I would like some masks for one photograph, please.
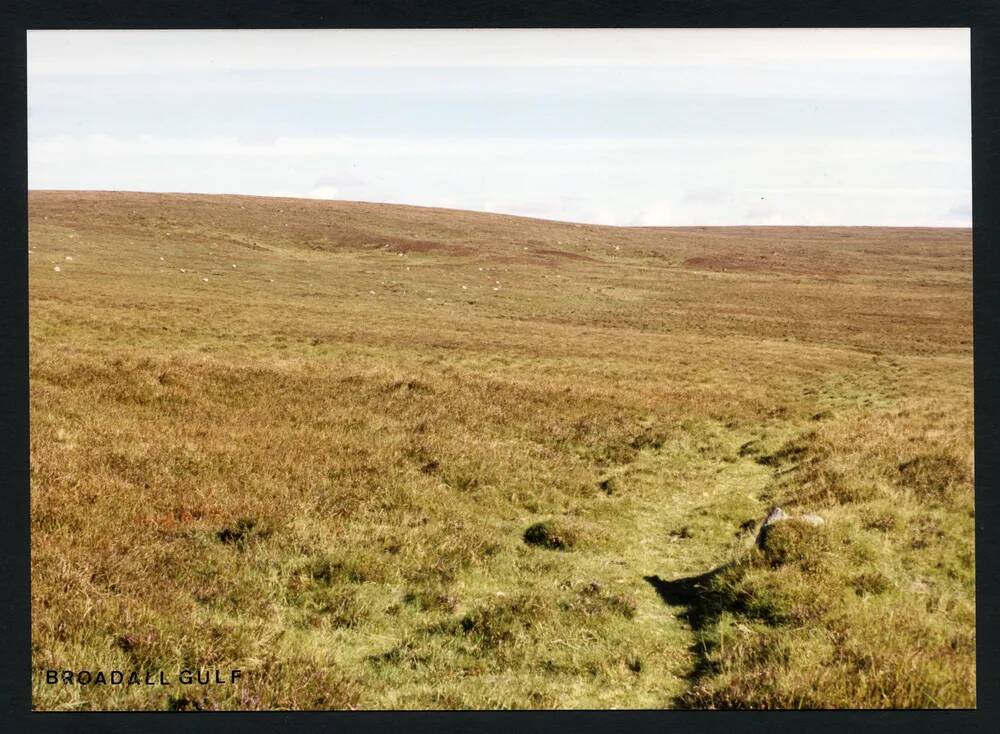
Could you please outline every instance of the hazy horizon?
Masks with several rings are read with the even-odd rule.
[[[971,223],[967,225],[869,225],[865,224],[847,225],[752,224],[686,225],[602,224],[521,214],[472,209],[353,199],[333,199],[303,196],[276,196],[264,194],[248,194],[228,192],[181,191],[158,191],[126,189],[83,189],[29,188],[28,192],[51,193],[131,194],[171,196],[222,197],[241,197],[298,201],[313,201],[381,206],[422,208],[519,218],[564,224],[620,228],[655,229],[785,228],[794,229],[822,228],[833,229],[949,229],[972,230]]]
[[[29,188],[250,195],[344,200],[482,211],[571,222],[628,226],[896,226],[967,227],[971,225],[971,173],[969,41],[968,29],[736,30],[328,31],[28,31]]]

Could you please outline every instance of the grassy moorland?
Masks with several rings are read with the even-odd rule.
[[[30,195],[31,464],[34,704],[39,709],[714,707],[966,707],[975,705],[971,245],[967,229],[614,228],[401,206],[221,196],[35,192]],[[243,669],[238,685],[179,686],[46,686],[44,669],[177,670],[186,667]],[[773,504],[826,518],[820,528],[788,522],[754,549],[757,524]]]

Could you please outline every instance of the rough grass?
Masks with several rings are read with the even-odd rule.
[[[34,707],[47,710],[102,709],[773,707],[965,707],[975,705],[974,506],[972,487],[971,246],[967,230],[795,229],[617,229],[419,208],[242,197],[36,192],[30,197],[31,462]],[[184,667],[244,670],[237,685],[152,687],[47,686],[44,669],[177,670]],[[773,504],[826,518],[825,526],[779,523],[760,549],[751,548],[760,521]]]

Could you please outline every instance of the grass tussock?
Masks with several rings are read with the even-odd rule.
[[[972,557],[960,554],[961,582],[942,571],[946,565],[928,560],[917,570],[918,561],[901,547],[894,552],[857,525],[847,508],[839,508],[837,523],[816,527],[803,522],[783,521],[769,528],[760,547],[745,552],[705,580],[698,592],[682,600],[698,636],[702,658],[693,686],[676,700],[680,706],[700,708],[918,708],[954,704],[971,707],[975,699],[974,601],[959,590],[973,581]],[[931,612],[947,608],[948,614]]]
[[[575,519],[554,519],[533,524],[525,530],[523,537],[525,543],[531,545],[553,550],[571,550],[584,543],[591,529],[585,524]]]

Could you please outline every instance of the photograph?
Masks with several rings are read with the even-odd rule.
[[[417,711],[729,709],[975,709],[977,705],[970,28],[596,28],[27,30],[28,348],[30,415],[30,700],[32,711]]]

